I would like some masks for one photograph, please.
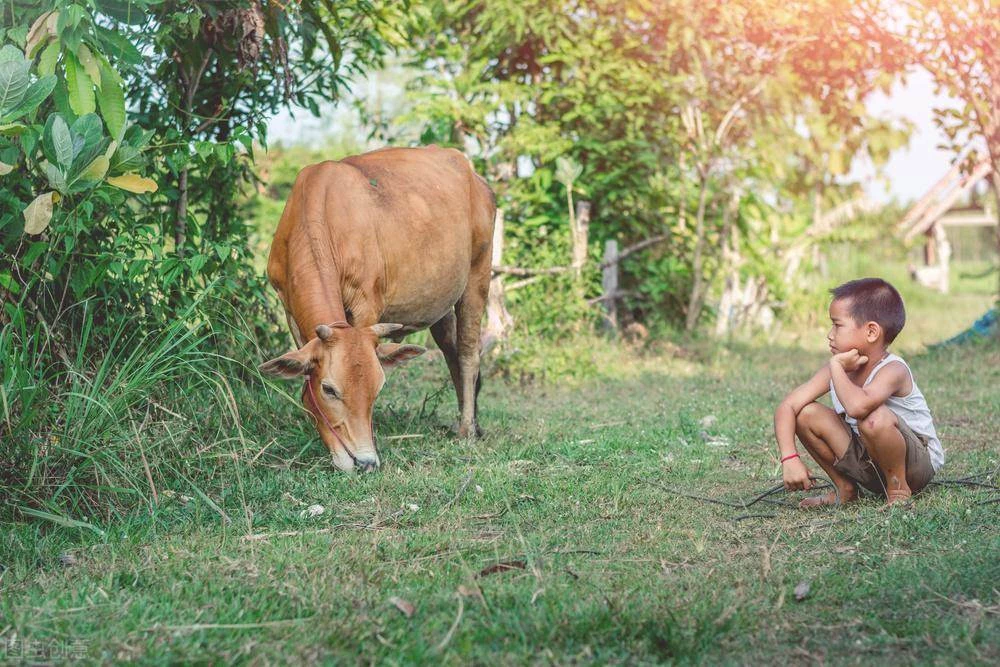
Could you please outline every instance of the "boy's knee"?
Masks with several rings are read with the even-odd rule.
[[[861,434],[867,436],[873,436],[885,431],[887,429],[896,427],[897,420],[893,412],[883,405],[878,408],[863,419],[858,421],[858,429]]]
[[[816,402],[811,402],[802,407],[802,408],[796,416],[796,427],[808,426],[813,422],[820,413],[823,406]]]

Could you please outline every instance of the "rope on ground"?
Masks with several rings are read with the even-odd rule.
[[[773,500],[769,497],[784,490],[784,483],[778,484],[747,500],[739,501],[722,500],[688,493],[654,482],[654,484],[674,495],[713,504],[744,510],[748,509],[760,502],[766,502],[783,506],[790,506],[787,502]],[[814,485],[812,489],[819,490],[829,488],[833,488],[837,494],[839,503],[839,490],[827,479],[823,477],[811,477],[812,480],[821,480],[822,484]],[[777,515],[769,514],[745,514],[733,517],[732,521],[739,521],[751,518],[773,518]]]
[[[784,483],[778,484],[747,500],[725,500],[687,493],[656,482],[653,483],[673,495],[741,510],[745,510],[761,502],[787,507],[795,505],[769,497],[784,490]],[[932,480],[930,485],[963,487],[974,489],[989,489],[1000,493],[1000,486],[990,483],[997,470],[986,472],[976,473],[961,478]],[[841,504],[839,490],[828,478],[821,476],[811,476],[810,479],[822,483],[812,486],[810,490],[834,489],[837,496],[837,504]],[[734,522],[755,518],[777,518],[775,514],[758,513],[756,514],[741,514],[730,518]],[[987,505],[1000,503],[1000,496],[973,503],[977,505]],[[984,478],[988,481],[980,481]]]

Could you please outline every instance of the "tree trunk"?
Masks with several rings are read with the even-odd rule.
[[[182,259],[184,255],[184,246],[186,242],[186,231],[188,200],[188,178],[189,168],[186,163],[179,176],[178,187],[179,193],[174,224],[175,253]],[[183,109],[185,122],[190,123],[193,109],[194,97],[212,54],[213,50],[209,47],[204,54],[200,64],[189,74],[185,72],[182,65],[180,72],[181,79],[186,83],[185,95]],[[194,139],[189,129],[185,131],[189,139]]]
[[[188,199],[188,179],[189,169],[185,165],[180,174],[178,184],[179,197],[178,198],[174,231],[175,252],[179,258],[184,258],[184,248],[186,241],[186,230]]]

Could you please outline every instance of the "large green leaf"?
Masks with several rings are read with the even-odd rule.
[[[120,60],[129,65],[137,65],[142,63],[143,59],[140,53],[127,37],[116,31],[107,29],[100,26],[95,26],[96,31],[104,45],[103,52],[116,60]]]
[[[104,153],[111,140],[104,135],[103,125],[99,117],[95,114],[88,114],[78,119],[71,127],[74,154],[72,167],[69,173],[68,184],[72,185],[83,171],[92,163],[95,158]]]
[[[110,134],[116,141],[120,141],[123,135],[126,121],[125,100],[121,84],[114,72],[110,68],[102,64],[101,71],[101,87],[97,94],[97,102]]]
[[[29,86],[29,63],[22,57],[21,61],[15,60],[7,60],[0,63],[0,112],[6,112],[17,106],[23,98]]]
[[[98,61],[94,56],[86,44],[81,44],[76,51],[76,55],[79,62],[84,70],[99,90],[101,87],[101,74]]]
[[[103,155],[99,155],[84,169],[80,172],[79,179],[83,181],[99,181],[103,179],[109,169],[110,163],[109,159]]]
[[[61,115],[56,114],[51,119],[47,134],[53,151],[52,156],[60,167],[65,171],[69,169],[73,159],[73,140],[68,126]]]
[[[0,50],[0,63],[11,62],[26,62],[23,53],[16,47],[11,44],[5,44]]]
[[[3,114],[0,118],[0,122],[9,122],[26,115],[33,111],[47,98],[54,88],[58,78],[52,75],[42,77],[30,85],[17,107]]]
[[[93,113],[89,113],[78,118],[72,125],[70,129],[74,137],[74,158],[84,151],[88,150],[99,142],[103,135],[103,124],[99,116]],[[78,145],[77,138],[82,141]]]
[[[147,19],[145,8],[146,3],[133,0],[98,0],[97,5],[101,12],[120,22],[133,25],[142,25]]]
[[[42,165],[49,183],[52,187],[60,192],[66,192],[67,186],[66,177],[64,173],[58,166],[46,161]]]
[[[111,173],[118,174],[137,170],[142,166],[143,162],[141,153],[139,149],[131,145],[125,144],[121,144],[114,153],[112,157]]]
[[[37,70],[40,75],[47,75],[54,74],[57,61],[61,51],[61,44],[57,41],[53,41],[43,50],[38,62]]]
[[[74,53],[66,52],[65,57],[66,76],[70,106],[75,113],[80,116],[94,112],[96,107],[93,87],[93,83]]]

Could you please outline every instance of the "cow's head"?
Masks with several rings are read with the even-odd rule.
[[[286,378],[306,377],[302,395],[303,404],[313,416],[322,439],[331,453],[334,465],[340,469],[365,471],[377,468],[380,463],[374,440],[372,416],[374,402],[385,381],[385,371],[424,352],[424,347],[391,343],[380,344],[378,339],[402,327],[396,324],[377,324],[366,328],[321,325],[316,328],[316,336],[300,348],[265,363],[259,369],[266,374]]]

